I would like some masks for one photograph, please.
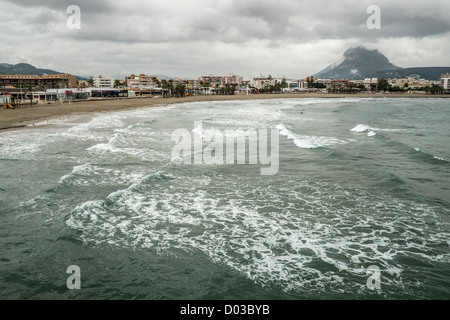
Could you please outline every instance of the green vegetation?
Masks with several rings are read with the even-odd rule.
[[[333,87],[329,89],[329,93],[353,93],[353,94],[361,92],[368,90],[373,91],[389,92],[396,93],[405,93],[409,91],[425,92],[428,94],[443,94],[443,88],[438,85],[434,84],[430,86],[423,87],[417,88],[410,88],[406,82],[402,87],[396,85],[392,86],[386,79],[379,79],[377,84],[370,84],[369,88],[367,88],[362,84],[350,83],[343,87]],[[315,82],[312,86],[314,87]]]
[[[283,82],[279,82],[274,85],[267,85],[259,90],[260,93],[278,93],[282,91],[282,89],[287,87],[287,84],[284,78],[282,81]]]
[[[236,85],[234,85],[226,84],[225,87],[222,87],[218,89],[216,89],[216,93],[222,95],[235,95]]]

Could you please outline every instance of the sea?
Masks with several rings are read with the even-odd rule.
[[[230,300],[389,299],[450,299],[450,100],[434,98],[356,98],[276,99],[183,103],[115,112],[71,116],[41,122],[22,130],[0,132],[0,299]],[[279,163],[276,171],[269,175],[260,174],[267,163],[250,161],[215,163],[180,161],[173,157],[179,131],[194,139],[200,123],[203,134],[200,147],[179,155],[188,160],[200,151],[220,156],[219,148],[212,152],[207,146],[230,130],[244,135],[249,132],[276,132],[279,140],[268,140],[268,148]],[[205,137],[206,130],[215,130],[215,140]],[[253,138],[248,136],[247,155]]]

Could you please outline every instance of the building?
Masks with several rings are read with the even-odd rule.
[[[115,86],[115,84],[118,79],[113,77],[107,76],[103,76],[99,75],[101,76],[95,77],[93,79],[93,83],[94,87],[99,88],[114,88]]]
[[[229,74],[228,76],[223,77],[224,84],[236,85],[238,86],[242,84],[243,82],[243,78],[239,76],[237,76],[233,74]]]
[[[78,87],[82,88],[86,88],[90,86],[88,81],[84,80],[78,80]]]
[[[324,86],[328,89],[331,88],[331,79],[318,79],[317,78],[316,83],[320,83],[324,85],[326,85]]]
[[[37,87],[48,88],[76,88],[78,85],[76,77],[69,74],[54,74],[50,75],[45,75],[41,76],[33,75],[0,75],[0,87],[12,86],[16,88],[33,88]]]
[[[448,74],[442,74],[441,77],[441,86],[443,87],[443,91],[447,93],[450,92],[450,73],[446,73]]]
[[[243,78],[239,76],[237,76],[233,74],[229,74],[228,76],[219,76],[211,75],[199,77],[198,80],[201,83],[205,84],[209,84],[210,87],[217,88],[225,87],[227,84],[230,85],[234,85],[238,86],[243,84]]]
[[[257,89],[261,89],[267,86],[274,85],[275,85],[275,82],[273,78],[271,77],[266,77],[262,76],[260,77],[252,78],[249,84],[251,88],[252,87],[253,87]]]
[[[378,86],[378,79],[376,78],[366,78],[363,80],[363,84],[367,90],[369,90],[374,86]]]
[[[29,87],[33,88],[39,86],[39,76],[33,75],[0,75],[0,86],[4,88],[8,86],[16,88],[29,88]]]
[[[76,77],[69,74],[55,74],[51,75],[43,75],[43,76],[39,78],[39,86],[43,87],[44,88],[76,88],[78,87],[78,83]]]
[[[153,88],[157,86],[158,82],[160,82],[160,80],[155,76],[148,76],[150,75],[141,74],[137,76],[133,74],[131,76],[127,76],[125,79],[127,87],[132,88]]]
[[[349,80],[343,79],[333,79],[335,80],[331,80],[331,88],[338,88],[347,86],[347,85],[349,82]]]
[[[198,78],[199,82],[200,82],[204,84],[208,84],[209,86],[210,87],[215,88],[219,88],[224,82],[224,77],[220,76],[208,75],[210,76],[203,76]]]

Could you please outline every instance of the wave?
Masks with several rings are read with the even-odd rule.
[[[59,181],[59,185],[63,185],[68,186],[68,185],[83,186],[107,186],[128,185],[131,183],[135,183],[143,178],[143,174],[139,172],[126,172],[102,166],[97,166],[87,162],[86,164],[75,166],[70,174],[63,176]]]
[[[424,151],[419,148],[414,148],[412,149],[422,157],[427,160],[436,163],[441,163],[439,162],[448,163],[450,162],[441,157],[433,155]]]
[[[369,130],[371,130],[373,129],[369,126],[362,124],[360,124],[358,125],[350,130],[350,131],[355,132],[356,132],[360,133],[365,132]]]
[[[448,255],[438,256],[439,246],[448,239],[448,221],[429,229],[429,219],[437,219],[436,208],[430,206],[369,193],[362,189],[347,189],[335,184],[297,179],[284,179],[277,192],[265,185],[257,185],[234,192],[241,182],[231,183],[225,180],[220,186],[224,188],[219,196],[201,188],[193,189],[189,185],[198,185],[198,178],[184,176],[168,182],[164,172],[148,175],[147,186],[151,183],[152,188],[142,188],[142,184],[110,195],[106,201],[97,200],[85,202],[72,211],[65,221],[86,244],[151,249],[160,254],[169,255],[179,250],[190,252],[194,250],[204,253],[212,262],[227,266],[263,286],[281,285],[286,292],[293,290],[318,292],[322,291],[357,292],[358,282],[350,282],[348,287],[342,286],[343,280],[366,275],[365,267],[374,261],[382,269],[386,285],[402,286],[403,270],[408,269],[409,265],[398,261],[399,256],[421,254],[420,259],[432,263],[446,263],[450,261]],[[273,203],[285,204],[282,213],[273,207]],[[169,189],[169,185],[177,185],[177,189]],[[424,240],[417,243],[417,237]]]
[[[297,147],[307,149],[312,149],[329,146],[339,144],[345,144],[349,142],[332,137],[317,136],[299,135],[294,133],[286,128],[284,124],[280,124],[275,127],[279,130],[280,135],[285,136],[287,139],[292,140]]]
[[[350,130],[351,132],[362,133],[367,132],[367,136],[370,137],[377,135],[376,131],[383,132],[395,132],[404,131],[408,131],[411,129],[400,129],[392,128],[394,129],[386,128],[374,128],[368,125],[363,124],[359,124]]]

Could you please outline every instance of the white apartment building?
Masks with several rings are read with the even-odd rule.
[[[103,76],[99,75],[101,76],[95,77],[94,76],[93,81],[94,87],[99,88],[114,88],[115,82],[117,79],[113,77],[107,76]]]
[[[449,92],[450,90],[450,74],[448,73],[446,74],[442,74],[441,79],[441,84],[443,88],[444,92]]]
[[[366,89],[370,89],[370,87],[372,84],[377,85],[378,83],[378,78],[365,78],[363,82],[363,83],[366,88]]]

